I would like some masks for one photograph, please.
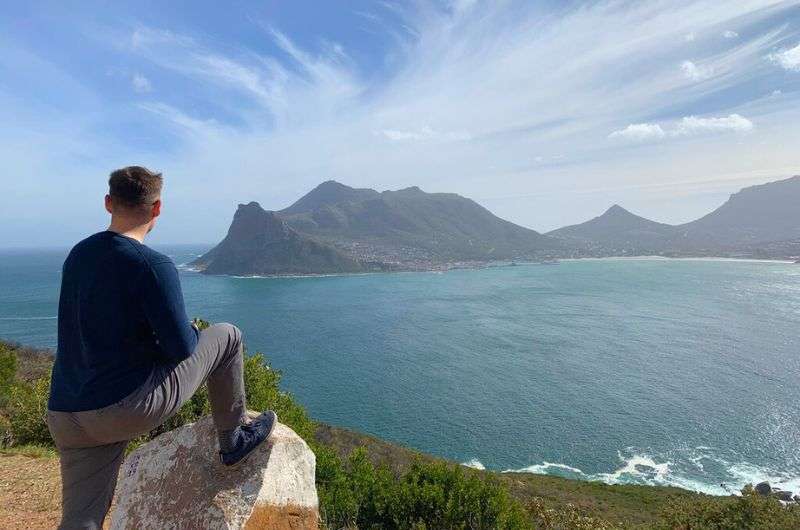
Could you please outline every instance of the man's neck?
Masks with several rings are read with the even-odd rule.
[[[134,224],[120,220],[112,219],[112,221],[108,229],[108,230],[136,240],[143,244],[145,237],[149,231],[150,227],[150,223],[140,224]]]

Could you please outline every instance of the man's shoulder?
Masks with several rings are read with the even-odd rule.
[[[166,255],[159,252],[143,244],[139,246],[141,254],[146,261],[152,266],[161,265],[170,265],[174,267],[174,264],[171,258]]]
[[[88,259],[96,263],[112,261],[118,265],[124,264],[137,267],[150,267],[172,263],[169,257],[146,246],[131,238],[109,231],[105,231],[91,235],[74,246],[67,261],[81,261]]]

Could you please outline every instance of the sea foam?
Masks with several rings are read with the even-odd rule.
[[[517,469],[505,469],[502,473],[527,473],[553,475],[572,479],[602,482],[608,484],[635,484],[657,486],[670,486],[713,495],[725,495],[738,494],[745,485],[767,481],[774,487],[800,494],[800,473],[792,473],[780,472],[764,467],[745,462],[731,462],[715,454],[710,447],[700,446],[690,450],[680,462],[661,458],[641,452],[632,452],[626,456],[619,452],[620,466],[611,472],[587,473],[576,467],[561,463],[545,462]],[[720,469],[725,478],[724,482],[712,482],[705,469],[704,462]]]

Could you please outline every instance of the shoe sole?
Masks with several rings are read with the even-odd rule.
[[[274,419],[269,430],[266,435],[265,438],[241,459],[235,463],[229,465],[224,463],[220,461],[223,467],[227,469],[235,469],[239,467],[248,460],[251,455],[263,444],[268,441],[274,431],[275,427],[278,422],[278,418],[277,414],[273,410]]]

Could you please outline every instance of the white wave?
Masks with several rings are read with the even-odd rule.
[[[484,465],[478,460],[474,458],[466,462],[461,463],[461,465],[467,467],[479,470],[484,470],[486,469]]]
[[[586,474],[581,470],[577,468],[569,466],[565,464],[557,463],[544,462],[541,464],[534,465],[519,469],[508,469],[503,471],[503,473],[521,473],[544,474],[550,474],[549,470],[560,470],[579,475],[586,476]]]
[[[800,470],[796,473],[778,472],[770,469],[745,462],[732,463],[713,453],[713,448],[701,446],[688,450],[688,456],[682,454],[680,459],[669,459],[656,457],[641,451],[633,452],[629,457],[619,453],[621,465],[612,472],[586,473],[578,468],[561,463],[544,462],[518,469],[507,469],[502,473],[527,473],[553,475],[589,481],[595,481],[611,484],[635,484],[657,486],[670,486],[708,494],[721,496],[738,494],[747,483],[753,485],[764,481],[768,482],[774,487],[800,494]],[[702,461],[708,461],[720,469],[724,478],[718,483],[707,472]]]
[[[670,468],[673,464],[670,461],[658,463],[652,458],[646,455],[635,454],[627,459],[620,454],[619,457],[623,461],[624,465],[612,473],[602,474],[598,474],[598,477],[602,477],[604,482],[613,484],[625,481],[627,477],[643,478],[659,482],[664,482],[666,476],[670,474]]]
[[[754,485],[760,482],[769,482],[771,486],[784,490],[791,491],[795,494],[800,495],[800,476],[783,473],[767,469],[747,463],[738,463],[733,465],[728,468],[728,472],[735,477],[737,483],[741,484],[741,487],[748,483]]]

